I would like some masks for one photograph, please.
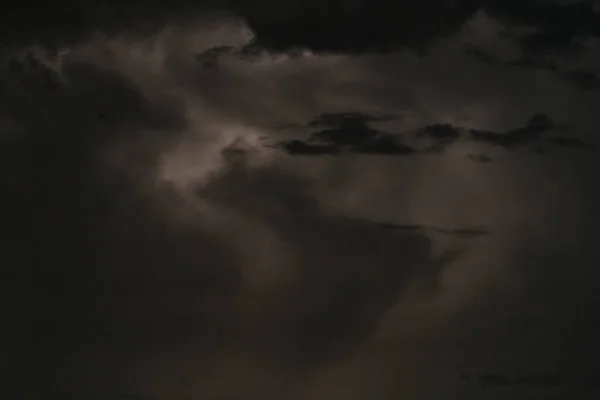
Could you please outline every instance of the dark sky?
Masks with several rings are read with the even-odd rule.
[[[291,400],[471,400],[597,399],[600,395],[600,266],[597,241],[600,167],[600,1],[535,0],[271,1],[70,2],[15,2],[0,9],[0,340],[2,399]]]

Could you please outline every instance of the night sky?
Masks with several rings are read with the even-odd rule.
[[[600,398],[600,258],[597,235],[600,224],[600,0],[443,0],[167,1],[163,2],[50,0],[46,2],[22,1],[0,5],[0,398],[8,400],[335,400],[588,400]]]

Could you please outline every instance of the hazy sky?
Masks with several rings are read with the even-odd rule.
[[[597,399],[600,392],[600,260],[596,242],[600,136],[600,10],[596,1],[506,0],[299,1],[295,2],[248,1],[92,2],[80,6],[57,0],[37,5],[19,2],[0,10],[0,230],[2,375],[7,399],[187,399],[362,400]]]

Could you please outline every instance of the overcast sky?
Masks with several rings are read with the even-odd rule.
[[[58,0],[37,5],[18,2],[0,10],[0,211],[3,375],[8,399],[200,399],[363,400],[596,399],[600,392],[600,277],[597,241],[599,189],[600,13],[596,1],[508,0],[297,1],[115,2],[96,0],[80,6]]]

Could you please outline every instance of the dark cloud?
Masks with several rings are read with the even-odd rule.
[[[475,162],[483,163],[487,163],[492,161],[492,159],[488,156],[484,154],[470,154],[469,153],[468,158]]]
[[[401,143],[400,137],[406,138],[411,133],[400,134],[388,134],[369,127],[366,121],[374,117],[351,113],[347,114],[319,116],[307,126],[319,126],[325,121],[329,124],[333,124],[337,127],[314,132],[307,141],[297,140],[284,141],[274,145],[293,155],[328,155],[349,154],[405,155],[440,153],[459,140],[469,140],[510,149],[526,146],[545,144],[550,144],[555,146],[586,149],[593,149],[592,145],[577,137],[559,136],[547,136],[554,131],[558,131],[563,127],[555,123],[545,114],[534,114],[523,127],[502,132],[496,132],[473,129],[467,129],[449,124],[433,124],[412,132],[413,137],[429,139],[430,144],[420,151]],[[481,162],[490,162],[490,158],[484,155],[468,157],[474,161]]]
[[[403,2],[398,8],[380,0],[370,2],[341,0],[325,3],[316,1],[288,2],[276,5],[263,0],[247,1],[206,0],[199,2],[177,0],[168,2],[155,1],[141,5],[130,1],[115,2],[95,1],[84,6],[70,2],[9,3],[2,6],[2,35],[4,44],[13,45],[37,44],[54,46],[83,40],[98,32],[110,35],[125,33],[132,35],[148,35],[168,25],[186,24],[198,18],[204,19],[226,14],[244,19],[255,35],[253,43],[245,47],[247,54],[266,49],[272,51],[293,51],[301,47],[317,52],[358,53],[412,49],[420,52],[439,39],[454,36],[462,30],[466,22],[480,9],[507,25],[507,34],[513,37],[526,53],[560,52],[572,54],[586,50],[582,42],[585,38],[598,36],[597,22],[600,18],[592,2],[524,1],[478,1],[474,0],[420,1],[412,0]],[[534,32],[523,33],[510,27],[532,27]]]
[[[390,136],[379,136],[364,141],[357,145],[351,149],[351,153],[364,154],[389,155],[411,155],[415,153],[415,150],[408,146],[402,143],[397,139]]]
[[[2,260],[2,372],[9,382],[9,398],[148,398],[277,398],[310,400],[322,398],[482,398],[495,386],[516,399],[534,390],[555,398],[573,389],[594,396],[598,329],[595,237],[597,198],[594,152],[580,152],[567,163],[554,151],[537,158],[517,149],[593,149],[596,115],[595,69],[581,60],[592,53],[593,23],[577,23],[589,6],[542,2],[410,1],[394,6],[381,2],[288,3],[254,2],[97,3],[67,11],[53,3],[1,13],[5,42],[16,51],[3,53],[0,89],[0,159]],[[473,375],[475,384],[454,385],[458,372],[463,371],[503,371],[490,376]],[[65,45],[57,54],[18,47],[29,43]],[[513,47],[509,55],[487,42],[496,40]],[[500,24],[505,36],[490,39],[487,31]],[[466,61],[462,50],[468,36],[466,53],[488,65]],[[520,365],[538,374],[507,373]],[[276,121],[308,121],[274,127]],[[489,163],[501,153],[507,162]]]
[[[530,118],[524,127],[519,128],[502,133],[489,132],[474,130],[470,132],[473,139],[501,146],[507,148],[530,144],[540,139],[541,135],[556,127],[546,114],[536,114]]]
[[[294,140],[281,142],[275,147],[281,147],[291,155],[334,155],[344,153],[390,155],[409,155],[415,152],[412,148],[402,143],[396,137],[369,127],[367,122],[385,121],[390,117],[377,117],[360,113],[342,113],[340,114],[325,114],[318,116],[307,124],[308,127],[315,127],[324,125],[333,127],[321,130],[312,134],[308,141]]]
[[[106,267],[102,260],[107,254],[107,230],[113,220],[118,228],[127,227],[133,231],[143,230],[142,221],[151,221],[152,212],[142,200],[142,196],[129,189],[127,180],[102,163],[102,152],[105,147],[131,135],[131,131],[182,126],[183,117],[145,99],[128,80],[119,75],[83,64],[64,65],[62,83],[50,74],[53,84],[49,87],[43,73],[32,69],[26,64],[0,92],[2,108],[14,121],[15,129],[2,132],[2,172],[0,176],[3,189],[1,203],[2,221],[3,315],[2,347],[8,362],[2,372],[13,385],[22,386],[34,382],[29,390],[46,389],[59,381],[58,376],[70,368],[69,359],[75,349],[95,336],[101,319],[96,316],[103,273]],[[156,154],[150,143],[141,152],[129,154],[127,172],[137,169],[149,171],[154,167]],[[98,117],[103,113],[107,113],[105,120]]]
[[[479,1],[461,0],[429,3],[410,1],[402,3],[401,8],[390,8],[389,4],[381,1],[369,2],[339,1],[325,5],[317,2],[289,3],[268,9],[253,4],[243,7],[241,12],[256,35],[255,42],[258,46],[274,51],[284,51],[299,48],[306,48],[317,52],[358,53],[399,50],[407,48],[420,52],[439,39],[456,35],[464,28],[466,22],[479,11],[483,11],[506,26],[504,35],[513,39],[525,54],[552,54],[572,56],[586,52],[585,38],[598,36],[600,32],[597,27],[600,15],[591,1],[566,2],[529,0],[523,1]],[[471,54],[488,63],[494,63],[495,59],[488,54],[471,48]]]
[[[205,67],[213,68],[217,67],[220,55],[229,53],[234,50],[233,46],[216,46],[210,48],[195,56],[195,58],[199,63]]]
[[[359,53],[382,51],[390,51],[403,48],[408,48],[420,51],[424,49],[433,41],[457,33],[468,18],[472,16],[477,8],[473,1],[406,1],[393,7],[387,2],[377,0],[370,2],[356,2],[338,1],[325,3],[316,1],[288,3],[269,9],[248,5],[243,12],[250,27],[256,35],[255,42],[264,48],[275,51],[285,51],[297,48],[306,48],[316,52]]]
[[[587,37],[597,37],[600,33],[598,22],[600,22],[600,15],[592,1],[580,1],[568,2],[531,0],[533,1],[489,1],[485,8],[487,12],[507,26],[506,34],[513,37],[525,53],[547,53],[571,56],[583,53],[587,50],[583,42]],[[521,29],[524,27],[531,29],[529,31]]]
[[[38,396],[75,385],[85,388],[94,373],[79,364],[81,348],[90,360],[107,351],[116,352],[125,357],[142,357],[169,345],[191,342],[199,359],[218,361],[219,355],[243,343],[266,360],[278,360],[289,368],[311,371],[349,356],[372,335],[380,318],[395,304],[414,280],[437,282],[438,276],[458,255],[434,257],[431,239],[422,233],[385,232],[370,223],[335,217],[322,212],[307,182],[272,166],[253,169],[243,162],[247,154],[242,143],[235,143],[225,149],[226,171],[194,193],[192,198],[216,208],[215,215],[224,215],[223,234],[213,227],[174,227],[161,213],[161,197],[177,196],[167,189],[148,195],[143,186],[154,181],[160,154],[178,138],[176,133],[191,122],[169,101],[151,101],[124,75],[80,62],[64,65],[52,90],[36,81],[39,72],[27,71],[19,83],[3,89],[3,103],[18,127],[3,137],[3,167],[2,229],[6,247],[3,278],[4,316],[8,323],[2,337],[11,368],[2,371],[12,380],[11,394]],[[250,270],[230,234],[247,226],[251,231],[240,239],[251,247],[254,225],[263,226],[292,247],[295,256],[280,261],[300,266],[296,276],[262,303],[258,311],[239,310],[235,300],[243,295],[248,279],[269,280]],[[342,119],[341,126],[355,129],[358,141],[369,128],[356,115]],[[125,144],[125,164],[112,165],[103,155]],[[322,130],[320,140],[345,143],[334,131]],[[247,311],[253,316],[248,326],[241,325]],[[23,390],[24,382],[36,382],[35,386]],[[73,385],[72,376],[84,379]]]
[[[283,148],[286,152],[292,155],[332,155],[339,154],[340,150],[338,146],[332,145],[321,145],[309,144],[305,142],[298,140],[293,140],[280,143],[278,146]]]
[[[464,22],[464,12],[455,11],[455,7],[447,6],[437,14],[431,15],[431,9],[436,10],[439,6],[432,8],[419,7],[415,2],[408,4],[400,15],[403,19],[389,17],[391,9],[381,2],[367,5],[359,3],[356,7],[350,2],[336,2],[326,6],[319,2],[286,3],[275,6],[271,3],[259,0],[246,2],[232,1],[197,1],[178,0],[170,2],[155,1],[141,5],[130,1],[117,2],[95,1],[82,5],[67,1],[12,3],[5,4],[1,14],[3,45],[29,45],[34,44],[50,46],[70,44],[86,39],[97,32],[112,35],[122,34],[137,35],[149,35],[168,25],[184,24],[211,14],[235,14],[247,20],[250,26],[256,33],[260,47],[289,50],[299,47],[338,51],[373,50],[374,46],[388,48],[423,42],[443,35],[455,29],[455,25]],[[351,39],[346,35],[355,31],[353,27],[358,22],[363,22],[364,34]],[[412,22],[411,18],[430,19],[431,24],[426,27]],[[375,24],[382,17],[389,19],[387,24]],[[330,43],[323,41],[322,37],[328,37]]]
[[[439,140],[443,141],[448,140],[453,140],[457,139],[460,135],[459,130],[455,127],[449,124],[435,124],[426,127],[418,131],[417,135],[422,136],[426,136],[435,140]]]
[[[350,117],[341,119],[334,128],[325,129],[313,133],[310,140],[317,142],[318,141],[329,143],[340,146],[350,146],[362,143],[371,140],[377,136],[379,132],[376,130],[369,127],[363,118]]]
[[[60,0],[51,2],[32,1],[3,4],[1,13],[0,34],[2,38],[0,45],[15,46],[39,45],[51,47],[70,45],[83,41],[98,33],[109,35],[128,34],[136,36],[150,35],[168,25],[188,22],[196,18],[201,18],[212,12],[218,12],[224,9],[225,2],[206,0],[200,2],[184,0],[178,0],[169,2],[154,1],[141,4],[131,1],[94,1],[84,4]]]
[[[559,67],[557,61],[545,54],[538,55],[527,53],[517,58],[504,61],[495,56],[493,53],[482,48],[474,46],[467,46],[465,53],[474,58],[493,67],[507,66],[527,70],[531,70],[548,71],[555,74],[558,78],[580,90],[590,91],[600,89],[600,79],[595,72],[581,69],[567,69]]]

